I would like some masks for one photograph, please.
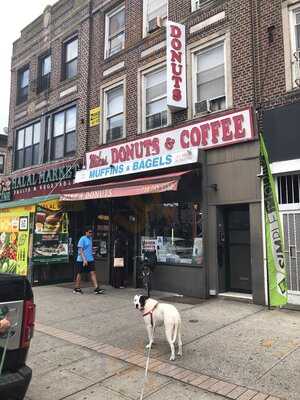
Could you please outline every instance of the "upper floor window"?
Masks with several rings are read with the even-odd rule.
[[[5,159],[5,155],[1,154],[0,155],[0,174],[4,174]]]
[[[111,56],[122,50],[124,48],[125,40],[125,8],[123,4],[122,6],[115,9],[106,15],[106,19],[105,24],[106,22],[105,43],[105,56],[106,58]]]
[[[16,135],[15,158],[15,169],[25,168],[39,163],[40,143],[40,122],[38,122],[33,124],[29,125],[24,128],[18,130]]]
[[[168,0],[144,0],[143,6],[144,24],[144,37],[148,33],[150,33],[161,27],[161,26],[165,24],[168,14]]]
[[[50,86],[51,65],[51,56],[48,52],[47,54],[40,56],[38,62],[38,81],[37,92],[41,92],[49,88]]]
[[[122,138],[124,134],[124,88],[123,84],[108,89],[104,93],[105,98],[104,103],[104,130],[106,134],[106,142],[111,142]]]
[[[166,67],[161,68],[144,74],[143,79],[143,91],[144,89],[143,98],[143,110],[144,130],[150,130],[166,126],[168,122],[167,103],[167,94],[166,71]]]
[[[226,96],[225,73],[224,50],[224,44],[223,42],[216,45],[206,48],[194,53],[194,66],[193,83],[194,113],[196,114],[221,110],[226,108]]]
[[[76,129],[77,113],[76,106],[72,106],[72,107],[57,113],[47,116],[46,121],[46,134],[44,152],[44,161],[56,160],[69,156],[74,155],[76,148]]]
[[[200,9],[203,4],[208,2],[208,0],[191,0],[191,10],[192,12],[197,10]]]
[[[17,84],[17,104],[19,104],[25,101],[27,101],[28,97],[29,81],[29,67],[27,66],[18,71]]]
[[[78,71],[78,38],[74,38],[64,43],[64,65],[63,78],[66,79],[70,79],[76,76]]]
[[[300,7],[293,9],[292,8],[290,17],[291,25],[291,40],[292,60],[292,75],[293,87],[299,87],[300,85]]]

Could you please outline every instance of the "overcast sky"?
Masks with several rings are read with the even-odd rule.
[[[1,87],[0,96],[0,133],[3,133],[3,128],[8,125],[9,100],[10,88],[10,72],[11,62],[12,44],[20,35],[20,31],[27,25],[41,14],[46,6],[54,4],[57,0],[36,0],[16,1],[12,0],[1,3],[0,44],[1,61],[0,66]]]

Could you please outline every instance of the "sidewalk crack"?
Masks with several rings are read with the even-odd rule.
[[[292,349],[287,353],[283,356],[268,369],[262,374],[257,378],[257,381],[261,380],[264,376],[265,376],[273,369],[279,364],[282,362],[289,356],[293,353],[299,350],[300,349],[300,345],[299,344],[296,348]]]

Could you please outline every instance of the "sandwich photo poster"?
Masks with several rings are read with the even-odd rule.
[[[28,272],[28,256],[29,232],[30,210],[23,208],[17,208],[2,212],[1,211],[0,226],[0,273],[8,273],[22,275],[26,276]]]
[[[60,202],[57,199],[39,204],[36,208],[33,236],[33,247],[32,260],[34,264],[53,263],[66,263],[69,261],[68,240],[68,216]]]

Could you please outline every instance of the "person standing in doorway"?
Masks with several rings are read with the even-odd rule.
[[[78,243],[77,271],[76,278],[76,284],[73,293],[77,293],[81,294],[83,293],[80,286],[81,282],[81,273],[89,273],[94,287],[94,294],[100,294],[104,293],[104,290],[99,288],[98,284],[95,270],[95,266],[93,252],[93,248],[92,237],[93,233],[92,229],[88,228],[85,231],[85,235],[81,237]]]
[[[113,255],[114,255],[113,260],[113,286],[116,288],[124,288],[124,274],[125,262],[126,248],[126,244],[125,240],[121,232],[117,227],[117,229],[114,242]]]

